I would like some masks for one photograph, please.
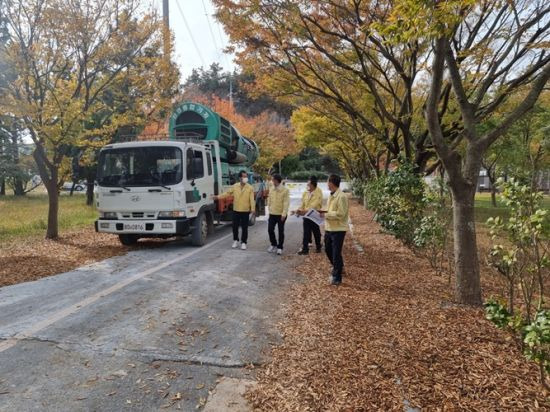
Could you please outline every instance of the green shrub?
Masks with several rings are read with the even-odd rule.
[[[485,317],[499,328],[502,329],[506,329],[509,324],[510,320],[512,316],[507,309],[505,304],[495,299],[490,299],[484,304],[485,312]]]
[[[506,307],[506,303],[492,298],[484,304],[486,317],[489,320],[499,328],[510,332],[514,334],[516,338],[521,338],[523,345],[523,353],[526,358],[536,363],[539,367],[541,383],[548,389],[547,376],[550,372],[550,310],[539,310],[530,324],[525,324],[521,315],[512,315]]]
[[[396,170],[391,172],[385,176],[369,181],[366,186],[367,206],[376,213],[375,219],[387,231],[409,246],[413,245],[415,232],[423,216],[424,202],[424,183],[420,176],[415,173],[411,165],[403,164]]]
[[[414,232],[413,244],[416,252],[426,257],[430,263],[431,267],[439,274],[448,273],[450,282],[453,266],[452,237],[450,234],[451,225],[452,221],[448,212],[451,207],[451,199],[449,191],[445,182],[441,179],[437,179],[435,186],[425,188],[423,201],[424,209],[424,214]]]
[[[319,181],[322,181],[328,179],[328,174],[322,171],[316,171],[300,170],[302,171],[298,171],[292,172],[289,176],[289,178],[293,180],[300,180],[307,181],[312,175],[317,177]]]
[[[491,314],[489,318],[499,327],[506,323],[517,338],[522,340],[524,355],[539,366],[541,383],[548,388],[546,375],[550,373],[550,310],[545,307],[545,286],[549,277],[550,260],[548,254],[549,236],[548,229],[548,215],[542,204],[543,195],[531,190],[531,187],[520,179],[510,179],[507,183],[500,178],[497,184],[503,200],[510,211],[508,218],[494,217],[487,220],[493,242],[489,255],[489,262],[499,275],[505,278],[508,284],[508,308],[498,307],[491,301],[486,304],[486,312]],[[521,304],[516,307],[515,291],[519,284]]]
[[[529,325],[525,327],[525,335],[524,339],[525,347],[524,354],[528,359],[533,361],[539,366],[540,374],[540,378],[543,385],[548,388],[545,375],[550,374],[550,310],[540,310],[537,313],[533,322]]]

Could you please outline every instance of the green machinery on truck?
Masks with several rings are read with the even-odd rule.
[[[185,140],[209,142],[216,140],[219,144],[219,156],[222,168],[222,178],[221,185],[226,186],[234,182],[240,170],[246,170],[252,177],[251,181],[254,182],[254,174],[251,167],[259,156],[259,150],[257,145],[254,141],[243,136],[237,130],[229,121],[207,107],[201,104],[190,102],[183,102],[174,109],[169,121],[169,136],[171,140]]]

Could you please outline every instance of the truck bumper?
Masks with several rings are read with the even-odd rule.
[[[189,219],[152,220],[117,220],[99,219],[95,221],[95,228],[96,232],[104,233],[123,234],[133,234],[145,236],[166,235],[185,235],[189,233],[191,224]]]

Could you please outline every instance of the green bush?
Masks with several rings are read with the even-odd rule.
[[[507,309],[505,304],[492,298],[487,301],[484,305],[485,311],[485,315],[486,319],[492,322],[496,326],[500,329],[506,329],[508,326],[512,317],[510,313]]]
[[[423,216],[418,227],[415,228],[413,240],[415,251],[427,258],[431,266],[438,274],[442,274],[447,271],[449,275],[449,281],[453,268],[452,238],[450,235],[450,230],[452,221],[448,212],[451,207],[451,197],[446,184],[442,179],[437,179],[434,187],[426,187],[423,201],[424,209]]]
[[[507,318],[515,319],[514,323],[507,320],[507,324],[518,339],[522,340],[524,355],[539,366],[541,383],[548,389],[547,376],[550,372],[550,309],[544,307],[546,292],[544,288],[550,275],[550,260],[548,256],[548,246],[550,238],[548,231],[548,214],[542,203],[543,199],[542,193],[537,193],[521,179],[511,179],[506,182],[500,178],[497,183],[502,199],[510,211],[508,218],[494,217],[487,220],[493,242],[489,255],[489,262],[499,275],[503,276],[508,283],[507,292],[508,308],[502,307],[498,310],[492,310],[490,319],[500,328]],[[518,286],[521,291],[519,295],[523,302],[516,304],[516,290]],[[487,302],[486,309],[491,306],[492,302]]]
[[[424,183],[421,177],[415,173],[412,166],[407,164],[401,164],[398,169],[386,175],[368,182],[365,189],[367,202],[367,206],[376,213],[375,219],[386,230],[409,246],[413,245],[415,232],[419,225],[423,216],[424,202]]]
[[[307,181],[312,175],[317,177],[319,181],[322,181],[328,179],[328,174],[322,171],[313,171],[303,170],[301,171],[296,171],[290,174],[289,178],[293,180],[300,180]]]
[[[359,179],[355,178],[351,180],[351,184],[350,188],[352,193],[358,200],[360,204],[365,206],[366,207],[367,207],[365,199],[366,198],[367,190],[367,181],[363,179]]]
[[[523,353],[526,358],[534,362],[538,365],[540,373],[540,378],[542,385],[548,388],[547,375],[550,374],[550,310],[546,309],[539,310],[530,324],[525,324],[525,320],[520,314],[512,315],[506,307],[506,303],[491,298],[484,304],[486,317],[490,321],[499,328],[510,332],[517,338],[521,338],[523,345]]]
[[[529,325],[525,327],[525,335],[524,339],[525,347],[524,354],[528,359],[533,361],[539,366],[541,383],[547,388],[546,375],[550,373],[550,310],[540,310],[537,313],[533,322]]]

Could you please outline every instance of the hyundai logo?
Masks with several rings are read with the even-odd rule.
[[[140,196],[136,195],[132,195],[134,196],[131,196],[131,201],[136,202],[140,201],[141,197],[140,199]]]

